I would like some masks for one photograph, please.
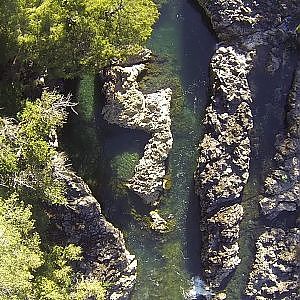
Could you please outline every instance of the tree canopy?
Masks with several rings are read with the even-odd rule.
[[[63,156],[56,150],[54,133],[57,128],[61,127],[66,118],[66,108],[71,105],[68,99],[55,92],[44,91],[41,99],[37,99],[34,103],[27,100],[23,111],[19,113],[19,121],[0,117],[0,273],[0,300],[17,300],[21,299],[36,300],[83,300],[91,297],[98,300],[104,299],[105,288],[102,282],[92,278],[85,278],[75,273],[70,263],[81,259],[81,248],[71,244],[64,247],[56,245],[49,245],[46,238],[41,239],[39,233],[42,228],[35,228],[36,222],[32,215],[32,208],[40,209],[42,202],[65,204],[64,174],[67,170]]]
[[[158,16],[157,6],[151,0],[12,0],[0,2],[0,36],[5,46],[5,60],[14,64],[19,63],[33,65],[44,71],[48,71],[51,75],[59,77],[73,77],[85,70],[98,70],[105,66],[113,59],[122,59],[139,51],[151,33],[152,27]]]

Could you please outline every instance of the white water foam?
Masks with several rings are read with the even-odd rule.
[[[199,299],[200,296],[204,297],[207,299],[211,299],[212,294],[209,290],[200,276],[196,276],[191,279],[192,288],[189,291],[185,293],[185,300],[195,300]]]

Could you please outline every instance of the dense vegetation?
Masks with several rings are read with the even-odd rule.
[[[65,205],[67,201],[63,173],[68,172],[65,155],[58,151],[56,133],[66,120],[68,108],[73,105],[68,98],[55,91],[56,82],[64,82],[68,78],[80,77],[87,73],[93,73],[114,62],[123,60],[141,50],[143,44],[151,34],[152,26],[159,15],[153,0],[11,0],[0,2],[0,109],[0,256],[0,299],[43,299],[60,300],[87,299],[91,297],[95,299],[104,299],[106,285],[94,279],[86,278],[72,269],[72,262],[81,259],[81,248],[75,245],[58,246],[47,239],[47,217],[43,203]]]
[[[113,59],[121,59],[140,50],[142,45],[151,34],[151,27],[156,19],[158,14],[156,7],[150,0],[46,0],[42,1],[30,0],[12,0],[8,1],[1,1],[1,27],[0,32],[1,40],[5,40],[5,61],[14,64],[30,65],[32,64],[40,70],[47,71],[54,76],[75,76],[85,70],[98,70],[109,63]]]

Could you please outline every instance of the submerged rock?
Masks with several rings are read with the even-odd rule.
[[[251,298],[249,299],[299,299],[298,288],[299,290],[299,273],[300,269],[299,254],[300,230],[295,228],[288,231],[273,228],[266,231],[260,236],[256,244],[257,252],[245,294]]]
[[[120,126],[135,129],[142,129],[152,134],[151,138],[145,147],[143,156],[136,167],[134,175],[129,181],[127,186],[135,192],[148,203],[155,203],[163,189],[163,181],[166,174],[165,161],[172,147],[173,140],[171,130],[170,105],[172,92],[169,88],[161,90],[151,94],[144,94],[139,90],[138,81],[138,76],[144,71],[146,67],[144,63],[138,63],[127,67],[115,66],[109,69],[106,74],[107,81],[104,86],[104,91],[107,99],[107,103],[104,107],[102,112],[106,120],[110,123],[116,124]]]
[[[67,186],[67,192],[68,206],[51,206],[47,208],[50,215],[50,221],[53,228],[51,232],[53,238],[57,243],[57,240],[64,241],[65,244],[73,243],[79,246],[83,249],[83,260],[76,265],[76,270],[88,277],[96,278],[108,284],[106,299],[114,300],[121,299],[128,299],[131,291],[135,284],[137,273],[137,262],[134,255],[130,255],[125,246],[125,242],[122,233],[110,223],[106,220],[101,211],[100,205],[93,196],[89,188],[80,177],[69,171],[65,178]]]
[[[280,213],[285,211],[290,212],[296,211],[300,205],[300,63],[295,74],[294,84],[288,100],[288,109],[287,116],[288,128],[286,136],[281,137],[282,140],[277,147],[277,153],[275,156],[276,167],[274,169],[265,180],[264,187],[264,192],[260,200],[260,204],[263,214],[269,219],[273,219]]]
[[[169,231],[169,229],[168,222],[159,215],[158,211],[154,210],[149,213],[150,217],[150,228],[155,231],[159,233],[164,233],[168,231]]]

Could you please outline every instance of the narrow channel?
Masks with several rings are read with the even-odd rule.
[[[168,0],[161,6],[161,16],[155,27],[148,46],[157,57],[156,62],[150,65],[147,73],[140,83],[141,88],[147,93],[162,88],[171,87],[173,91],[171,109],[174,144],[168,160],[168,173],[170,189],[163,195],[158,208],[161,215],[169,220],[171,229],[169,233],[159,234],[150,230],[147,224],[147,214],[149,210],[138,197],[125,188],[124,183],[133,174],[134,166],[142,155],[143,149],[149,138],[148,134],[142,131],[126,129],[107,123],[100,114],[103,102],[100,81],[87,74],[79,83],[77,96],[79,103],[78,116],[73,116],[66,129],[68,138],[65,143],[75,169],[84,177],[101,203],[105,215],[113,224],[123,231],[128,250],[138,258],[138,276],[131,300],[145,300],[150,299],[171,300],[184,299],[184,295],[191,287],[191,278],[201,275],[200,255],[201,239],[199,227],[199,204],[193,190],[193,173],[196,167],[197,149],[201,136],[201,124],[208,98],[209,76],[209,63],[215,49],[216,40],[196,1]],[[95,113],[95,117],[92,116],[92,109]]]
[[[192,1],[169,0],[161,9],[161,16],[155,28],[148,46],[155,54],[159,55],[160,65],[153,65],[141,83],[142,88],[150,91],[171,85],[173,92],[172,117],[172,131],[174,139],[174,144],[168,160],[168,164],[171,186],[170,190],[163,195],[159,209],[160,213],[172,223],[172,231],[164,235],[160,235],[152,232],[144,225],[143,220],[144,209],[140,199],[113,186],[134,166],[134,159],[139,156],[148,138],[145,133],[121,128],[103,123],[99,131],[104,132],[103,141],[103,158],[106,163],[107,170],[106,177],[107,181],[102,187],[99,194],[105,198],[104,212],[112,222],[121,228],[125,235],[129,251],[137,256],[139,265],[138,270],[138,280],[132,296],[132,300],[151,299],[184,299],[184,294],[190,287],[191,278],[200,274],[200,240],[198,200],[194,197],[193,186],[193,173],[196,165],[197,147],[201,134],[201,121],[207,101],[209,78],[208,74],[209,62],[214,50],[216,42],[200,12],[200,8]]]

